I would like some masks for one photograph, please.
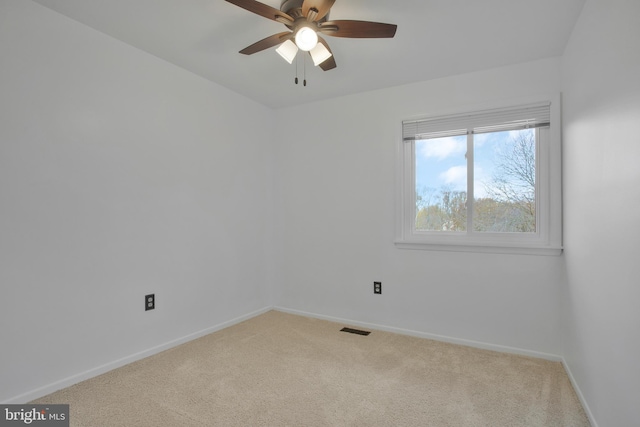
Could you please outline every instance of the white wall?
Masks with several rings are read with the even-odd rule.
[[[0,13],[0,401],[23,400],[48,390],[51,384],[269,306],[274,265],[269,254],[273,216],[271,126],[272,111],[227,90],[26,0],[1,0]],[[156,311],[143,312],[144,294],[156,293]]]
[[[595,422],[601,426],[638,426],[638,404],[640,397],[640,308],[640,150],[640,4],[637,0],[588,0],[563,57],[564,121],[564,171],[565,253],[568,285],[563,293],[564,356]]]
[[[279,122],[287,124],[277,133],[278,153],[276,166],[282,207],[278,232],[283,237],[281,250],[283,270],[276,301],[284,308],[448,337],[556,355],[560,354],[559,292],[563,269],[561,257],[442,252],[398,249],[394,246],[395,151],[402,120],[424,114],[437,114],[483,107],[490,103],[518,103],[524,98],[560,93],[560,59],[556,58],[349,96],[278,111]],[[373,295],[373,280],[382,280],[383,295]]]

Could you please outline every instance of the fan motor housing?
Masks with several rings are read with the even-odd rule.
[[[287,13],[292,10],[296,9],[300,9],[302,8],[302,4],[304,0],[282,0],[281,3],[280,10],[286,13]]]
[[[302,5],[305,0],[282,0],[281,3],[280,10],[286,13],[294,18],[294,19],[302,16]],[[320,23],[327,21],[329,16],[329,11],[323,18],[316,22]]]

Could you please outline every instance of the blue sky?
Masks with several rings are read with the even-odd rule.
[[[448,187],[456,191],[466,191],[466,161],[465,157],[466,151],[467,135],[416,141],[416,187],[420,192],[423,187],[439,189],[444,186]],[[475,181],[474,190],[476,198],[487,196],[483,183],[489,183],[495,170],[495,155],[499,148],[507,143],[519,132],[531,132],[529,131],[508,131],[480,134],[474,136],[474,167]]]

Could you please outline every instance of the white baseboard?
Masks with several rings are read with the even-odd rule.
[[[599,427],[587,402],[567,362],[562,356],[529,350],[463,339],[399,328],[392,327],[376,324],[329,316],[276,306],[272,309],[282,312],[314,318],[325,320],[348,325],[357,326],[369,329],[391,332],[400,334],[450,343],[499,352],[515,354],[544,359],[556,362],[561,362],[592,427]]]
[[[323,315],[282,307],[265,307],[255,311],[163,344],[131,355],[41,387],[6,400],[1,404],[19,404],[34,400],[64,388],[158,353],[209,334],[218,331],[272,310],[314,318],[371,329],[390,332],[478,348],[506,353],[516,354],[561,362],[572,384],[590,422],[593,427],[599,427],[565,359],[561,356],[523,349],[486,343],[405,329]]]
[[[563,366],[569,378],[572,385],[583,408],[592,427],[598,427],[598,423],[597,423],[585,398],[568,364],[563,357],[562,362]]]
[[[349,319],[338,318],[329,316],[276,306],[273,309],[278,311],[340,323],[377,330],[396,333],[411,336],[477,348],[505,353],[515,354],[532,357],[539,358],[556,362],[562,362],[563,358],[558,355],[499,345],[486,343],[470,340],[455,338],[446,336],[399,328],[364,322],[356,321]]]
[[[65,388],[123,366],[169,349],[228,327],[262,314],[273,309],[272,307],[265,307],[255,311],[216,325],[187,335],[182,337],[114,361],[58,381],[14,397],[0,403],[5,404],[22,404],[40,398],[63,388]]]

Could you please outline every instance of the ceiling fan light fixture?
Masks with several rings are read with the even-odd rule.
[[[355,20],[329,20],[329,13],[336,0],[281,0],[279,10],[258,0],[226,0],[226,2],[233,4],[259,16],[284,24],[287,30],[262,39],[243,49],[239,53],[246,55],[251,55],[278,46],[277,51],[285,60],[291,64],[295,58],[298,50],[309,52],[315,65],[320,67],[324,71],[335,69],[336,65],[335,57],[326,41],[319,34],[340,38],[394,38],[398,25],[375,22]]]
[[[315,66],[317,66],[325,61],[330,58],[332,54],[323,43],[318,43],[314,48],[309,51]]]
[[[298,46],[290,40],[287,40],[279,46],[275,51],[286,60],[290,64],[292,63],[298,51]]]
[[[296,33],[295,38],[295,43],[299,49],[305,51],[309,51],[316,47],[318,43],[318,36],[315,30],[310,27],[305,25],[299,28]]]

